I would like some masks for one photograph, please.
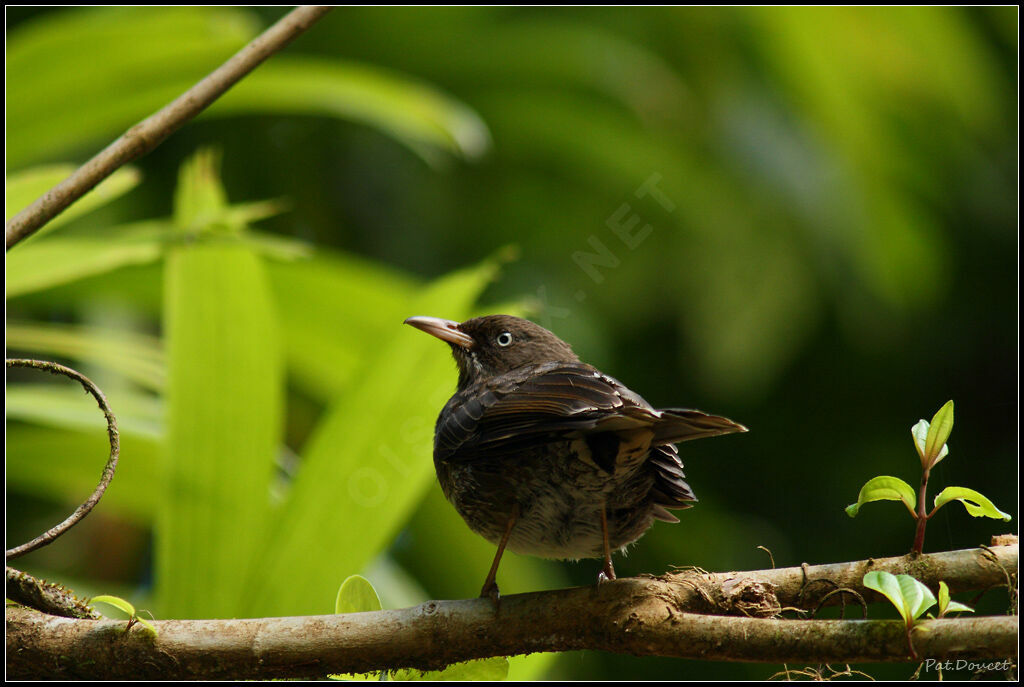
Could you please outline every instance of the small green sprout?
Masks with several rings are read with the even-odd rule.
[[[878,592],[890,600],[899,612],[909,630],[914,626],[916,621],[932,606],[936,604],[936,598],[928,587],[911,576],[903,574],[897,575],[882,571],[873,571],[866,574],[863,579],[864,586]]]
[[[509,660],[504,657],[492,657],[492,658],[473,660],[452,664],[442,670],[434,671],[422,671],[406,669],[360,674],[328,675],[333,680],[377,681],[384,680],[419,681],[500,681],[506,679],[509,671]],[[345,613],[378,611],[383,608],[378,595],[372,584],[364,576],[352,575],[343,582],[336,598],[335,613]]]
[[[943,618],[947,613],[956,612],[974,612],[974,609],[962,603],[951,600],[948,586],[944,581],[940,581],[939,585],[938,604],[938,618]]]
[[[864,575],[863,582],[864,586],[878,592],[884,596],[896,607],[904,621],[909,649],[913,658],[917,661],[917,655],[912,643],[911,632],[916,627],[921,631],[928,631],[927,627],[917,626],[917,622],[926,611],[938,602],[939,618],[943,618],[949,612],[974,612],[970,607],[950,599],[948,586],[944,581],[939,583],[939,592],[938,601],[927,586],[911,576],[903,574],[895,575],[882,571],[873,571]]]
[[[931,511],[926,511],[926,490],[931,469],[949,454],[947,441],[952,429],[954,420],[953,403],[951,399],[939,409],[930,423],[923,418],[911,428],[911,434],[921,462],[922,476],[918,493],[902,479],[891,476],[879,476],[868,481],[860,490],[857,502],[847,507],[846,512],[851,517],[855,517],[863,504],[884,500],[902,501],[917,523],[912,551],[918,554],[922,552],[927,521],[946,503],[956,500],[963,503],[968,513],[975,517],[986,517],[1008,521],[1011,516],[997,508],[991,501],[978,492],[962,487],[948,487],[938,494]]]
[[[159,633],[154,626],[148,621],[138,615],[138,613],[132,604],[126,600],[112,595],[99,595],[94,597],[89,601],[90,605],[98,603],[103,603],[114,607],[121,611],[129,616],[128,623],[125,629],[127,631],[136,623],[146,628],[155,636]]]

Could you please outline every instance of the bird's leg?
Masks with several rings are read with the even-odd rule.
[[[491,599],[493,603],[497,606],[499,598],[499,590],[496,580],[496,576],[500,561],[511,534],[514,525],[519,515],[519,505],[517,501],[513,506],[511,514],[504,533],[500,542],[493,562],[481,592],[481,597],[486,597]]]
[[[607,521],[606,508],[602,506],[601,515],[601,522],[603,539],[604,561],[604,566],[598,577],[598,583],[616,579],[611,554]]]

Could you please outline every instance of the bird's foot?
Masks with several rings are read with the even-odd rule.
[[[605,567],[599,572],[597,580],[598,584],[617,579],[614,570],[610,562],[606,562]]]
[[[500,595],[499,588],[496,582],[490,581],[482,588],[480,596],[482,598],[489,598],[494,606],[496,611],[499,609],[500,601]]]

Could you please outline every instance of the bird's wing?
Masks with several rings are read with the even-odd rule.
[[[598,436],[647,428],[652,430],[652,444],[657,445],[735,431],[738,426],[725,419],[690,410],[658,411],[616,380],[583,363],[542,363],[524,367],[455,395],[439,419],[435,436],[435,458],[440,461],[467,462],[483,457],[498,458],[558,437],[575,436],[587,437],[596,462],[608,470],[616,459],[619,442],[602,442]]]
[[[435,457],[441,460],[470,461],[482,455],[497,457],[565,434],[595,429],[600,425],[602,429],[635,428],[649,425],[655,411],[625,387],[586,364],[578,363],[543,363],[524,367],[483,384],[471,387],[453,398],[439,419],[435,437]]]

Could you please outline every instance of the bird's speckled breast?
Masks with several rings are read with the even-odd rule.
[[[502,540],[514,503],[519,503],[520,514],[509,539],[508,548],[517,553],[549,558],[574,559],[603,556],[601,509],[607,507],[610,549],[617,550],[639,539],[653,523],[654,515],[649,496],[655,478],[644,463],[647,447],[629,464],[620,464],[612,474],[602,469],[590,459],[590,451],[583,439],[564,439],[534,446],[520,452],[513,458],[475,460],[467,463],[435,462],[439,480],[446,496],[473,531],[495,544]]]

